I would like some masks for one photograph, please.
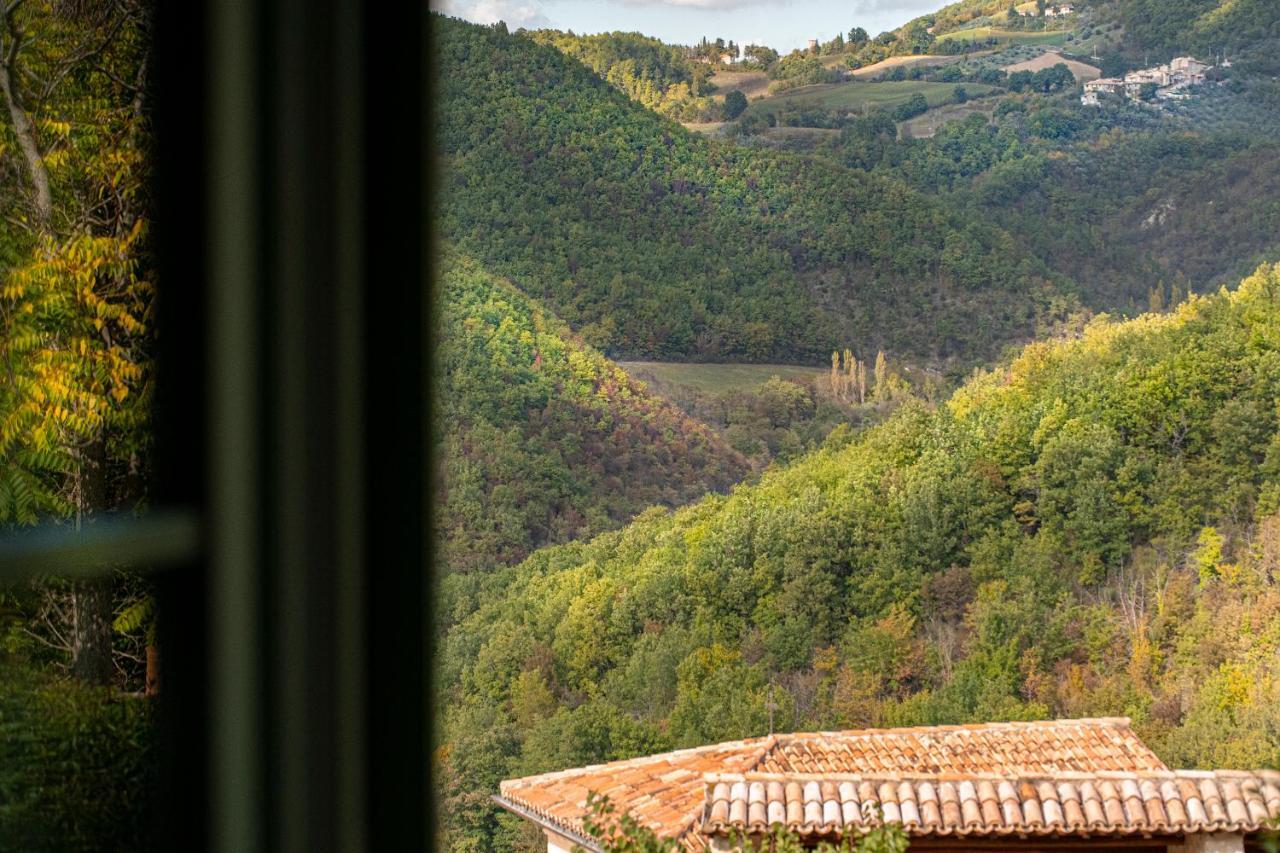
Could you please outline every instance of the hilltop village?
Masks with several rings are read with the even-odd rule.
[[[1088,106],[1100,106],[1104,98],[1111,97],[1134,101],[1149,101],[1155,99],[1178,99],[1187,97],[1186,89],[1192,86],[1201,85],[1206,81],[1206,71],[1214,66],[1189,56],[1173,58],[1169,63],[1128,73],[1122,78],[1106,77],[1084,82],[1081,104]],[[1229,60],[1223,60],[1223,67],[1229,67]]]

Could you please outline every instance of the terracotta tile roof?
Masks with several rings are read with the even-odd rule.
[[[664,837],[679,838],[690,834],[702,820],[705,796],[705,776],[710,773],[748,771],[756,768],[777,739],[770,737],[729,742],[500,782],[500,804],[525,810],[553,827],[579,835],[585,834],[582,824],[588,792],[608,796],[612,803]]]
[[[1090,773],[1057,773],[1040,776],[939,774],[915,778],[751,773],[709,777],[701,833],[706,836],[762,833],[778,822],[804,838],[837,840],[847,831],[859,831],[873,822],[901,823],[909,835],[919,837],[965,836],[1176,835],[1191,832],[1255,832],[1280,815],[1280,772],[1200,771],[1127,772],[1101,771]]]
[[[1028,774],[1070,771],[1127,770],[1163,770],[1167,767],[1132,731],[1126,718],[1092,719],[868,730],[784,736],[756,770],[760,772],[895,774],[969,773]]]
[[[1135,736],[1125,718],[1088,719],[785,734],[725,743],[501,782],[499,803],[549,825],[581,836],[587,793],[594,790],[665,838],[679,838],[688,846],[698,846],[706,796],[704,776],[727,773],[810,773],[900,776],[946,773],[988,774],[1002,776],[1042,775],[1069,772],[1166,770],[1165,765]]]

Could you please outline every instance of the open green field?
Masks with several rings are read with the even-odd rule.
[[[1048,32],[1027,32],[1015,30],[1008,30],[990,26],[982,26],[966,29],[956,30],[938,35],[936,41],[941,42],[956,39],[977,40],[996,39],[998,43],[1015,44],[1063,44],[1069,31],[1063,30]]]
[[[828,376],[831,368],[775,364],[726,364],[651,362],[618,362],[622,367],[637,378],[669,385],[687,385],[704,392],[718,393],[755,390],[775,375],[783,379],[806,380]]]
[[[837,110],[859,111],[868,107],[891,108],[906,102],[917,92],[923,94],[932,108],[948,102],[953,98],[956,84],[912,80],[879,82],[857,81],[801,87],[750,104],[745,114],[769,113],[781,106],[808,107],[820,107]],[[979,97],[995,91],[995,87],[981,84],[965,83],[964,87],[970,97]]]

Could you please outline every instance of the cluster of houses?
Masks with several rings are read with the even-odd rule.
[[[1049,4],[1045,6],[1043,16],[1052,18],[1065,17],[1074,14],[1075,8],[1073,4],[1067,3]],[[1021,9],[1020,14],[1025,17],[1034,17],[1038,15],[1038,10],[1034,7]]]
[[[1156,98],[1183,98],[1187,87],[1204,84],[1206,77],[1205,73],[1211,66],[1190,56],[1176,57],[1169,63],[1128,73],[1122,78],[1100,78],[1085,82],[1081,102],[1088,106],[1099,106],[1103,96],[1110,96],[1138,101],[1145,86],[1154,85]]]

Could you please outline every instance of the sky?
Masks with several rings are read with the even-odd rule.
[[[637,31],[669,43],[694,44],[703,37],[731,39],[740,44],[763,43],[782,52],[805,46],[811,37],[825,41],[858,25],[873,35],[894,28],[919,15],[946,4],[947,0],[431,0],[431,9],[479,23],[505,21],[510,29],[551,27],[581,34],[614,31]]]

